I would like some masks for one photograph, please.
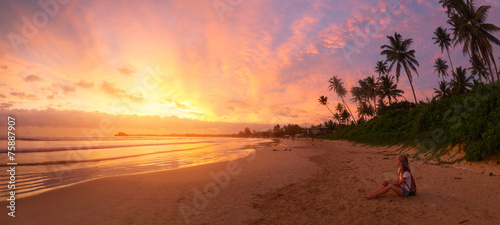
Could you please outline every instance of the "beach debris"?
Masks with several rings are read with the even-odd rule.
[[[290,151],[292,151],[291,147],[289,150]]]
[[[271,151],[279,151],[275,149],[274,149]]]
[[[490,171],[489,176],[493,176],[495,175],[491,172]]]
[[[284,151],[287,151],[286,147]]]
[[[456,177],[453,179],[457,179],[458,180],[463,178],[460,177]]]
[[[459,224],[463,224],[469,222],[469,220],[464,220],[458,223]]]

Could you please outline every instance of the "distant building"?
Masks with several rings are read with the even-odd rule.
[[[328,127],[320,126],[322,127],[318,127],[312,128],[312,131],[313,135],[317,135],[319,134],[324,135],[322,134],[327,134],[329,129]]]

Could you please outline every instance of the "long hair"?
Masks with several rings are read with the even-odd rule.
[[[401,155],[400,157],[399,155],[399,160],[401,164],[402,168],[402,171],[400,172],[404,173],[404,171],[410,171],[410,168],[408,159],[405,155]]]

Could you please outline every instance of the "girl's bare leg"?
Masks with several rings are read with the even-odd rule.
[[[383,185],[380,189],[372,193],[380,192],[379,191],[381,190],[387,186],[389,184],[394,182],[391,180],[384,180]]]
[[[392,190],[398,194],[400,196],[404,195],[403,194],[403,189],[402,191],[401,187],[400,187],[393,184],[388,184],[388,185],[372,193],[367,195],[366,197],[369,198],[373,198],[379,195],[384,194],[390,190]]]

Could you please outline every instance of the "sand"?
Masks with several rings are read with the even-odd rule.
[[[267,194],[256,202],[256,207],[265,215],[253,224],[288,224],[292,223],[301,224],[309,223],[314,224],[500,224],[500,165],[488,163],[462,163],[458,165],[442,165],[432,162],[417,161],[410,159],[410,165],[418,187],[417,195],[404,198],[399,197],[392,191],[374,199],[364,199],[365,195],[381,187],[382,181],[389,178],[395,179],[397,171],[396,160],[399,155],[394,148],[378,148],[357,146],[341,140],[322,143],[322,148],[326,150],[325,154],[313,157],[310,159],[320,167],[320,171],[307,180],[286,186]]]
[[[500,224],[500,165],[494,163],[488,166],[476,164],[453,166],[410,160],[418,187],[417,196],[402,198],[391,192],[371,200],[363,198],[366,194],[379,188],[382,180],[395,177],[397,153],[394,149],[384,148],[362,147],[343,141],[295,141],[285,140],[280,145],[259,148],[254,155],[238,160],[164,171],[104,178],[50,191],[17,200],[16,218],[7,217],[8,209],[4,207],[4,213],[0,214],[0,224],[460,224]],[[286,148],[293,151],[282,151]]]

